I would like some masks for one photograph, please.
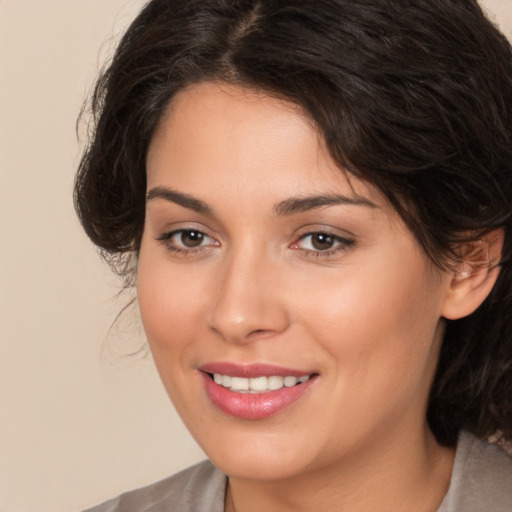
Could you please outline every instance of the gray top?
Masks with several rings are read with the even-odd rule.
[[[90,509],[84,512],[224,512],[224,500],[227,481],[227,477],[214,467],[210,461],[204,461],[163,480],[145,487],[124,493],[118,497]]]
[[[437,512],[512,512],[512,459],[500,448],[479,440],[471,434],[464,432],[459,436],[450,487]],[[223,512],[227,477],[218,470],[208,461],[204,461],[157,483],[126,493],[101,505],[89,509],[84,512]]]
[[[437,512],[512,512],[512,459],[505,451],[494,445],[481,441],[467,432],[462,432],[459,438],[449,489]]]

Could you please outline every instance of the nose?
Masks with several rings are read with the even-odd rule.
[[[215,298],[211,303],[207,320],[210,328],[218,333],[225,340],[232,343],[247,343],[255,340],[274,336],[286,330],[289,324],[289,316],[283,300],[282,288],[278,284],[282,275],[276,262],[272,262],[269,258],[250,251],[233,255],[222,263],[222,269],[216,277],[217,291]]]

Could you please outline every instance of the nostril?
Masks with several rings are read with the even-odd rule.
[[[276,334],[276,331],[274,331],[270,329],[257,329],[250,331],[246,337],[248,339],[254,340],[259,338],[262,339],[271,337]]]

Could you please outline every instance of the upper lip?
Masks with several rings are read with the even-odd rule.
[[[234,377],[242,377],[249,378],[267,376],[283,376],[281,377],[292,376],[299,377],[312,374],[313,372],[305,370],[289,368],[271,364],[261,363],[244,364],[229,362],[212,362],[200,366],[199,370],[206,373],[227,375]]]

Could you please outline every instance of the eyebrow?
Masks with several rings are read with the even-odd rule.
[[[213,210],[204,202],[193,197],[193,196],[186,194],[164,187],[154,187],[146,194],[146,203],[157,198],[163,199],[177,204],[184,207],[209,216],[213,216]]]
[[[368,199],[363,197],[351,197],[338,194],[321,194],[323,195],[303,196],[292,197],[277,204],[274,208],[274,214],[278,216],[286,216],[304,212],[314,209],[326,206],[343,205],[348,205],[363,206],[371,208],[377,208],[379,207]]]
[[[343,205],[348,205],[363,206],[371,208],[378,208],[375,204],[368,199],[363,197],[351,197],[338,194],[320,194],[322,195],[302,196],[298,196],[289,198],[280,202],[274,206],[274,215],[279,216],[288,216],[326,206]],[[190,195],[183,193],[164,187],[154,187],[146,194],[146,202],[159,198],[169,201],[202,214],[210,216],[214,216],[213,209],[204,202]]]

